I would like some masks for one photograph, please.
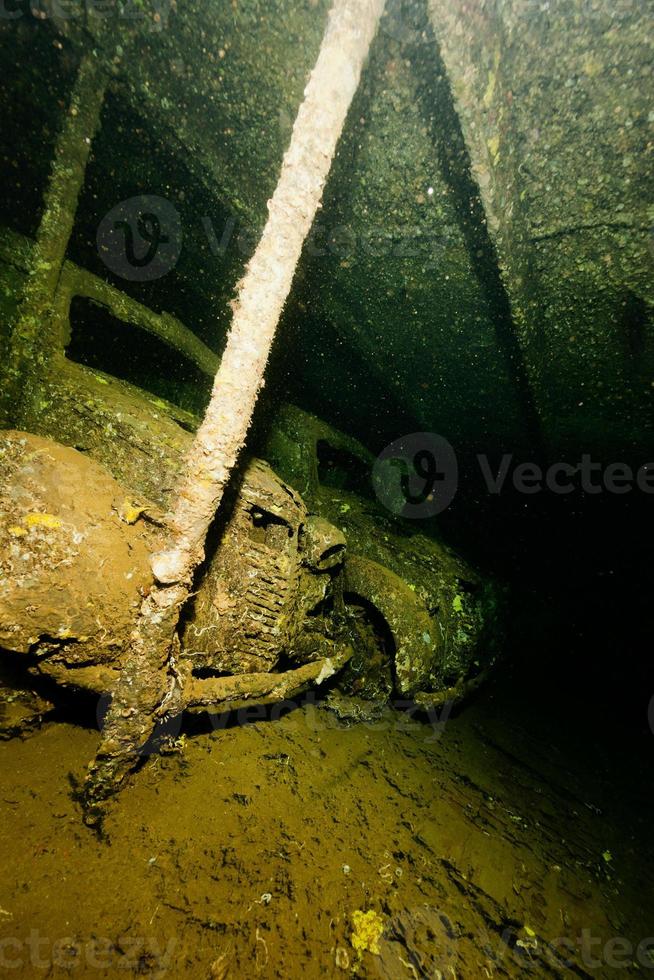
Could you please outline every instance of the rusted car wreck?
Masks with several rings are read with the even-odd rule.
[[[228,305],[246,324],[238,347],[234,325],[221,359],[177,316],[147,307],[117,281],[98,276],[70,259],[69,249],[94,137],[99,132],[115,68],[84,47],[56,144],[34,241],[9,230],[0,235],[3,287],[12,300],[0,403],[2,425],[0,644],[3,659],[34,677],[109,697],[111,719],[103,730],[97,799],[106,798],[129,770],[132,757],[161,721],[191,709],[225,710],[241,703],[281,701],[334,678],[350,694],[384,701],[400,695],[424,704],[458,696],[476,684],[494,659],[496,590],[434,538],[402,530],[373,500],[362,503],[358,493],[307,482],[298,468],[297,445],[306,473],[314,473],[318,449],[346,443],[346,438],[328,428],[313,439],[322,423],[293,409],[282,409],[271,423],[267,454],[280,476],[263,461],[241,459],[240,470],[227,479],[244,442],[268,356],[261,337],[270,345],[310,225],[381,8],[373,4],[365,33],[350,31],[346,9],[335,8],[313,76],[329,80],[347,42],[353,67],[322,149],[295,156],[297,172],[283,168],[276,194],[292,218],[278,241],[286,244],[286,255],[267,256],[264,233]],[[87,324],[107,319],[145,335],[193,368],[196,381],[231,373],[231,405],[216,416],[214,395],[200,426],[201,403],[146,391],[147,379],[129,382],[74,356],[73,312],[82,302]],[[11,692],[5,728],[13,733],[40,716],[48,700],[42,691],[35,706]],[[298,145],[318,132],[309,115],[337,102],[316,81],[315,106],[293,137]],[[248,276],[256,283],[257,260],[263,271],[251,314],[243,314]],[[372,463],[364,448],[349,441],[349,462],[365,469]],[[224,439],[223,461],[212,467],[202,461]],[[105,241],[98,240],[98,253],[110,270]],[[213,431],[206,444],[195,434],[199,426]],[[187,493],[178,485],[185,473],[194,473]],[[299,194],[307,194],[306,207],[295,206]],[[284,451],[289,438],[296,443],[293,455]]]
[[[429,704],[460,696],[486,674],[497,650],[497,589],[434,538],[410,532],[375,501],[327,476],[321,481],[324,459],[369,477],[373,459],[359,443],[295,407],[283,405],[272,422],[264,451],[283,479],[263,460],[250,459],[242,466],[214,528],[210,556],[201,571],[180,635],[175,683],[171,686],[166,715],[189,709],[222,709],[292,697],[331,676],[348,696],[380,701],[401,698]],[[4,734],[15,734],[35,724],[53,705],[37,682],[45,679],[67,689],[87,690],[106,699],[124,665],[140,601],[153,582],[148,560],[161,533],[165,503],[198,420],[190,413],[108,374],[72,362],[64,355],[69,333],[68,311],[74,295],[90,295],[117,314],[162,336],[161,318],[129,300],[68,263],[58,288],[59,333],[26,418],[25,431],[2,432],[0,639],[6,679],[0,718]],[[208,375],[216,359],[178,322],[170,341]],[[31,694],[17,688],[17,672],[38,686]],[[15,264],[21,246],[11,252]]]

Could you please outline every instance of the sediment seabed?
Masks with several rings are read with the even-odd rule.
[[[84,827],[65,775],[82,772],[97,743],[97,732],[77,725],[48,722],[30,738],[0,743],[0,955],[2,976],[307,977],[354,974],[361,977],[614,976],[651,968],[652,844],[641,795],[646,792],[635,754],[606,729],[588,740],[588,719],[560,710],[554,720],[525,696],[524,684],[502,674],[479,699],[454,717],[441,714],[426,725],[388,708],[371,723],[349,722],[312,700],[280,717],[228,728],[220,718],[182,740],[180,753],[149,760],[109,812],[104,843]]]

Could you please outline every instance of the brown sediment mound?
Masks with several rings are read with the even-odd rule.
[[[490,695],[444,725],[425,725],[393,710],[368,724],[345,724],[311,702],[284,716],[228,729],[217,716],[212,729],[187,737],[182,753],[156,759],[127,787],[105,822],[110,844],[102,843],[82,827],[64,775],[80,771],[97,744],[98,732],[52,723],[28,740],[0,743],[0,954],[6,957],[3,975],[28,978],[147,976],[163,978],[318,977],[414,978],[557,977],[611,977],[622,954],[609,944],[618,935],[630,944],[634,963],[646,955],[638,946],[649,933],[647,894],[652,894],[651,834],[633,804],[640,791],[629,744],[600,731],[594,746],[571,736],[589,722],[569,714],[552,727],[520,681],[493,686]],[[622,776],[603,777],[592,764],[598,756],[624,760]]]
[[[10,651],[47,659],[47,671],[62,682],[72,676],[71,682],[97,690],[105,690],[130,635],[142,593],[152,581],[148,557],[158,533],[157,526],[137,518],[145,512],[155,515],[155,508],[146,500],[133,500],[100,464],[71,448],[22,432],[5,432],[0,441],[0,646]]]

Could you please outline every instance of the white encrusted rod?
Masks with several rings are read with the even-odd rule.
[[[137,759],[138,747],[148,739],[163,708],[174,699],[176,632],[180,611],[188,596],[195,569],[204,556],[205,538],[246,437],[282,309],[290,292],[298,260],[317,211],[339,139],[384,7],[384,0],[335,0],[316,64],[307,85],[274,195],[268,205],[269,217],[261,239],[241,281],[233,308],[232,324],[205,418],[191,447],[167,520],[169,531],[164,548],[151,559],[157,583],[143,603],[130,659],[115,690],[98,756],[90,768],[86,784],[86,801],[89,822],[98,817],[97,806],[115,790]]]

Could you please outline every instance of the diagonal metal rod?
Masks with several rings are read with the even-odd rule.
[[[180,644],[176,633],[180,612],[188,596],[195,569],[204,556],[205,539],[238,456],[244,444],[280,316],[289,293],[301,252],[317,211],[339,139],[386,0],[335,0],[316,64],[307,85],[274,195],[268,205],[269,215],[263,235],[241,281],[233,309],[233,320],[207,412],[189,453],[167,521],[169,532],[164,549],[151,560],[156,585],[143,603],[133,640],[132,654],[114,692],[98,755],[89,768],[84,792],[89,824],[101,819],[101,803],[114,792],[137,761],[140,747],[148,740],[167,705],[175,703],[177,678],[175,658]]]

